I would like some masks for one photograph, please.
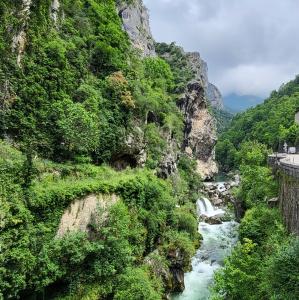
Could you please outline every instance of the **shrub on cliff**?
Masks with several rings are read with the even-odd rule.
[[[270,290],[272,294],[273,299],[282,300],[287,299],[294,300],[299,298],[299,238],[294,238],[291,242],[285,245],[270,259],[269,266],[265,271],[267,281],[266,288]]]

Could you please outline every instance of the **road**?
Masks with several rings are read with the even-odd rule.
[[[280,162],[283,163],[290,164],[295,166],[299,166],[299,154],[287,154],[285,158],[281,159]]]

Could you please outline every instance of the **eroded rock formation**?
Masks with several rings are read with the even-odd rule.
[[[197,79],[201,79],[204,89],[206,98],[210,102],[212,106],[218,109],[224,109],[223,99],[221,94],[218,88],[213,84],[209,82],[208,73],[208,66],[206,62],[201,58],[199,53],[197,52],[189,52],[191,53],[186,53],[188,60],[190,68],[192,69]]]
[[[135,48],[139,50],[143,56],[156,56],[154,44],[154,40],[151,33],[149,22],[149,16],[147,8],[143,4],[141,0],[135,0],[132,4],[128,5],[121,1],[118,5],[119,16],[121,17],[123,24],[123,29],[127,32],[132,43]]]
[[[61,237],[70,232],[74,232],[78,231],[90,233],[90,225],[94,223],[98,225],[102,224],[108,216],[108,211],[111,206],[117,202],[119,198],[115,194],[109,195],[104,195],[100,194],[98,195],[92,194],[82,199],[79,199],[70,204],[70,205],[65,211],[61,218],[59,226],[56,237]]]
[[[26,31],[28,22],[30,15],[30,7],[32,3],[32,0],[22,0],[22,8],[19,12],[20,24],[20,28],[16,35],[13,36],[12,46],[12,50],[17,54],[17,63],[19,67],[21,67],[21,63],[22,57],[24,53],[26,44]]]
[[[221,94],[219,90],[216,86],[211,83],[209,83],[206,91],[207,97],[210,102],[212,106],[220,110],[223,110],[224,108],[223,99]]]
[[[186,56],[188,64],[194,75],[194,79],[187,84],[185,91],[178,102],[179,107],[183,113],[185,123],[183,149],[189,156],[197,160],[197,170],[203,179],[212,177],[218,170],[214,158],[214,148],[216,141],[216,127],[215,122],[208,109],[208,96],[210,96],[211,104],[218,108],[222,107],[222,100],[221,95],[217,88],[210,84],[208,80],[208,70],[206,62],[203,61],[198,52],[186,53],[181,49],[182,53]],[[122,4],[118,4],[119,14],[122,19],[124,28],[130,37],[132,43],[135,48],[140,49],[143,56],[151,56],[155,55],[154,42],[150,29],[149,22],[149,17],[146,8],[143,6],[142,1],[136,1],[135,4],[128,5]],[[170,136],[166,137],[168,148],[159,167],[159,172],[162,177],[167,177],[176,172],[177,169],[176,164],[180,147],[177,147],[177,142]]]
[[[198,77],[197,79],[189,83],[185,92],[182,96],[179,102],[179,106],[184,114],[185,124],[183,149],[189,156],[197,160],[197,170],[203,179],[211,178],[218,170],[214,157],[214,148],[217,140],[215,120],[214,119],[209,112],[205,95],[204,85],[202,77]]]

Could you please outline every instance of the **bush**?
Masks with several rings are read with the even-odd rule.
[[[270,289],[273,299],[280,300],[288,299],[290,300],[294,300],[299,298],[299,238],[293,238],[290,243],[283,246],[270,260],[269,267],[265,271],[267,282],[266,288]]]
[[[272,234],[283,235],[284,233],[283,227],[281,226],[282,222],[280,214],[276,209],[271,209],[263,205],[258,205],[251,209],[247,210],[245,215],[241,222],[239,229],[240,236],[240,240],[247,238],[251,239],[252,241],[260,246],[267,243],[267,240]]]
[[[162,293],[161,284],[156,278],[151,278],[149,273],[146,269],[138,268],[128,268],[124,273],[124,274],[119,277],[115,295],[114,295],[113,299],[118,300],[126,300],[124,299],[133,300],[137,299],[160,300],[162,297]]]

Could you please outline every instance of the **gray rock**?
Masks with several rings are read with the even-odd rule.
[[[211,104],[214,107],[218,109],[224,109],[223,99],[221,94],[219,90],[216,86],[209,82],[208,75],[208,67],[206,62],[201,58],[199,53],[197,52],[191,52],[186,54],[188,58],[189,64],[191,68],[195,74],[196,78],[202,80],[203,84],[205,95],[207,99]]]
[[[220,110],[222,110],[224,109],[224,105],[222,96],[219,90],[216,86],[209,82],[208,87],[206,90],[207,97],[210,102],[212,106]]]
[[[183,148],[189,156],[197,160],[197,170],[203,179],[210,178],[218,171],[216,163],[214,159],[214,148],[217,140],[216,133],[216,128],[215,121],[208,110],[207,101],[205,97],[204,87],[204,83],[200,77],[188,83],[185,93],[181,97],[178,103],[180,109],[183,113],[185,121],[184,137]]]
[[[141,0],[137,0],[132,4],[128,5],[120,0],[117,6],[119,15],[122,20],[124,30],[127,32],[132,44],[136,49],[140,50],[142,56],[156,56],[154,44],[154,40],[151,33],[149,22],[149,16],[147,8],[143,4]]]
[[[211,225],[223,224],[222,223],[221,216],[212,216],[210,217],[206,216],[202,216],[203,221]]]
[[[112,166],[119,170],[125,169],[127,167],[143,167],[145,164],[147,158],[147,154],[145,149],[146,147],[144,140],[144,133],[140,127],[136,126],[127,134],[125,138],[121,148],[114,156],[112,159]]]

